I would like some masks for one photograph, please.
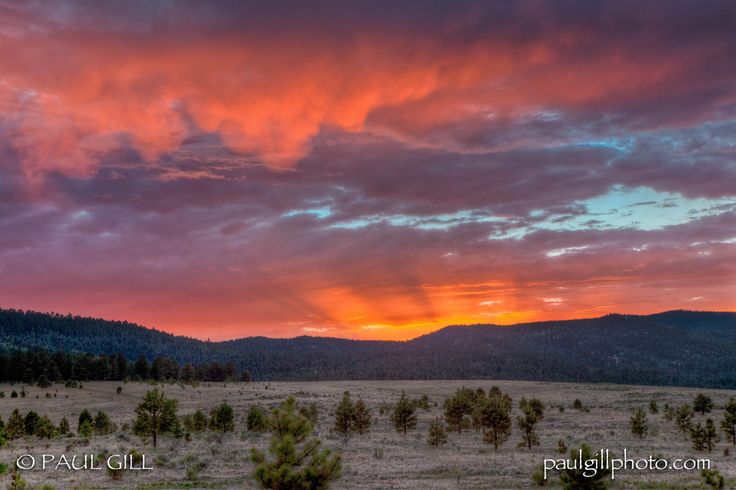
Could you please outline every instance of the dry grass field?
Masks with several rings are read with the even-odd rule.
[[[151,386],[144,383],[85,383],[81,390],[56,385],[46,390],[26,386],[27,397],[10,398],[9,394],[22,386],[0,385],[6,396],[0,400],[0,414],[6,422],[14,408],[46,414],[57,424],[63,416],[68,418],[75,432],[78,415],[82,409],[107,411],[119,429],[113,434],[84,441],[74,437],[49,440],[29,439],[12,440],[0,450],[0,461],[11,466],[20,454],[57,454],[122,453],[134,448],[146,454],[155,469],[148,471],[128,471],[116,482],[105,471],[33,470],[22,472],[22,477],[33,487],[46,483],[58,489],[77,488],[254,488],[250,475],[254,468],[248,456],[251,446],[266,448],[270,435],[247,433],[243,415],[253,403],[269,409],[292,395],[301,403],[316,403],[319,408],[318,433],[325,445],[343,453],[343,477],[332,486],[341,489],[435,488],[442,489],[510,489],[532,487],[531,473],[546,458],[559,458],[558,440],[563,438],[570,449],[586,441],[593,449],[608,448],[618,454],[625,448],[636,458],[652,455],[668,458],[706,457],[728,478],[729,486],[736,475],[735,449],[726,441],[719,442],[713,452],[695,453],[686,437],[661,415],[664,404],[677,405],[690,402],[699,391],[710,395],[719,408],[734,392],[677,388],[496,381],[345,381],[333,382],[203,384],[198,386],[164,385],[166,396],[178,399],[180,416],[201,408],[207,410],[225,400],[235,408],[237,416],[236,431],[221,438],[210,432],[195,434],[190,442],[163,436],[157,449],[143,446],[137,437],[120,429],[134,419],[134,409]],[[495,384],[514,398],[514,420],[520,397],[537,397],[548,406],[538,429],[541,445],[530,451],[516,446],[521,436],[516,426],[510,440],[496,452],[473,430],[449,434],[448,444],[432,449],[426,442],[428,423],[442,413],[442,402],[461,386],[489,388]],[[370,434],[352,437],[346,442],[331,431],[334,409],[346,389],[354,399],[361,397],[372,410],[374,421]],[[699,471],[629,472],[618,473],[612,488],[701,488]],[[379,405],[396,401],[404,389],[412,399],[427,394],[432,408],[419,411],[418,429],[404,436],[395,432],[388,415],[379,415]],[[661,413],[647,416],[656,434],[639,440],[629,432],[629,418],[636,407],[648,407],[650,400],[657,400]],[[195,481],[186,479],[186,468],[200,462],[206,464]],[[574,410],[571,403],[578,397],[588,410]],[[710,416],[719,423],[723,412],[718,408]],[[10,485],[9,475],[0,476],[1,487]],[[116,394],[117,386],[122,386],[122,394]],[[46,392],[57,395],[47,399]]]

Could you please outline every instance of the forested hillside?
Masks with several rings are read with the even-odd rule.
[[[481,378],[626,383],[736,388],[736,313],[672,311],[648,316],[610,315],[594,319],[544,322],[504,326],[485,325],[451,326],[407,342],[365,341],[311,337],[280,339],[254,337],[222,342],[207,342],[168,334],[129,323],[13,310],[0,310],[0,348],[7,352],[23,349],[41,349],[74,353],[112,354],[121,353],[128,359],[166,357],[183,364],[230,363],[239,371],[248,370],[258,380],[379,379],[463,379]]]

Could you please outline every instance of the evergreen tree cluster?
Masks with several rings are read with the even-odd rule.
[[[702,393],[698,393],[691,404],[683,404],[676,408],[666,405],[664,411],[664,419],[673,422],[678,429],[690,439],[693,449],[700,451],[712,451],[716,443],[720,442],[721,438],[718,432],[718,425],[711,416],[701,419],[717,408],[711,397]],[[736,445],[736,397],[731,397],[723,407],[723,413],[720,425],[727,442]],[[634,430],[636,426],[641,426],[641,415],[637,412],[631,420],[632,432],[638,435]]]
[[[57,426],[47,415],[40,415],[36,412],[31,410],[24,414],[18,409],[14,409],[6,424],[0,417],[0,446],[7,440],[14,440],[26,437],[37,437],[41,439],[51,439],[57,437],[67,437],[72,436],[70,424],[67,418],[63,417]],[[115,430],[115,426],[108,415],[103,411],[98,411],[96,416],[92,416],[89,411],[85,409],[80,414],[78,428],[79,436],[88,437],[94,434],[99,435],[105,435]]]
[[[494,446],[496,450],[510,438],[513,427],[511,414],[513,405],[511,397],[500,390],[497,386],[492,386],[487,393],[481,388],[474,390],[464,387],[457,390],[453,396],[444,401],[444,419],[450,431],[461,433],[463,429],[474,428],[476,432],[483,432],[483,441]],[[544,417],[544,403],[534,398],[530,399],[522,398],[519,404],[521,415],[517,416],[517,425],[522,434],[522,439],[519,445],[530,448],[539,444],[536,428],[537,423]]]
[[[250,381],[250,374],[247,370],[239,374],[233,362],[222,364],[216,362],[200,364],[195,366],[188,363],[181,366],[171,358],[157,357],[150,362],[144,356],[140,356],[134,361],[130,361],[121,353],[109,355],[95,355],[88,353],[51,352],[38,349],[36,350],[16,350],[9,352],[0,352],[0,382],[20,382],[37,385],[43,388],[50,387],[52,383],[64,380],[87,381],[122,381],[127,379],[163,381],[179,381],[187,383],[197,381],[213,382],[236,381]]]
[[[369,431],[372,420],[371,412],[361,398],[354,402],[351,400],[349,391],[345,391],[342,398],[335,411],[335,420],[334,431],[346,438],[354,432],[360,435],[367,433]]]
[[[487,393],[481,387],[475,390],[465,387],[458,389],[452,396],[445,400],[443,407],[443,417],[436,418],[429,424],[427,441],[430,446],[438,446],[446,443],[448,438],[447,431],[462,433],[464,429],[474,428],[478,432],[482,431],[484,443],[492,444],[496,450],[507,441],[512,434],[513,422],[511,417],[512,407],[512,398],[494,385]],[[536,426],[544,417],[544,404],[539,400],[522,398],[518,406],[521,415],[517,416],[517,425],[521,433],[521,441],[518,446],[530,448],[539,444]],[[391,420],[397,432],[404,434],[417,427],[416,400],[412,400],[403,392],[393,407],[390,414]],[[346,391],[336,410],[335,431],[342,434],[349,433],[354,408]]]

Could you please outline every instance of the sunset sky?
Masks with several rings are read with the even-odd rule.
[[[736,1],[526,1],[202,2],[198,1],[0,2],[0,306],[129,320],[166,331],[203,338],[312,335],[405,340],[449,324],[516,322],[599,316],[610,312],[648,313],[671,309],[736,310]]]

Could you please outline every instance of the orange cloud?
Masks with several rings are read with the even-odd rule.
[[[103,152],[129,141],[148,161],[177,148],[193,129],[217,133],[233,151],[254,155],[274,168],[289,168],[309,151],[310,140],[326,125],[349,131],[380,130],[428,147],[440,143],[425,132],[472,117],[518,117],[546,107],[563,107],[628,96],[655,89],[660,82],[680,75],[688,60],[636,60],[614,50],[599,56],[567,59],[571,48],[587,41],[580,33],[559,33],[556,37],[513,44],[499,39],[448,43],[428,37],[359,33],[346,37],[278,32],[271,35],[219,34],[178,31],[137,35],[115,32],[76,31],[52,28],[15,35],[0,35],[0,55],[3,60],[1,110],[15,122],[15,144],[21,148],[28,174],[55,169],[72,175],[89,173]]]

